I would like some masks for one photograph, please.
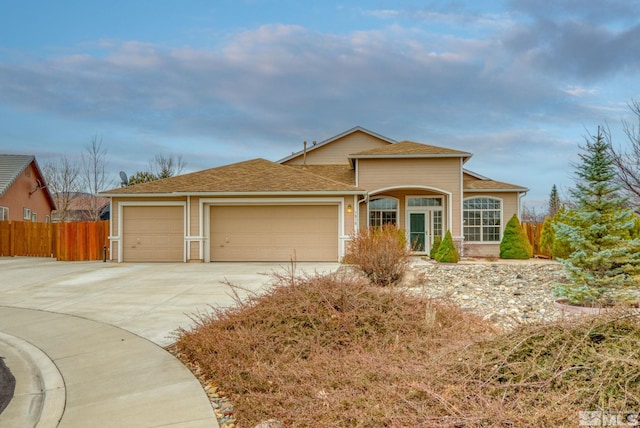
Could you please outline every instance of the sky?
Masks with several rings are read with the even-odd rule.
[[[302,149],[303,141],[322,141],[358,125],[397,141],[408,140],[472,152],[465,168],[493,179],[529,187],[525,202],[543,205],[555,183],[563,197],[574,183],[573,169],[584,141],[602,125],[610,128],[615,146],[626,148],[621,120],[635,121],[627,103],[640,99],[640,0],[385,1],[149,0],[28,0],[16,2],[4,1],[0,6],[0,153],[34,154],[40,164],[66,157],[77,158],[96,137],[107,151],[107,169],[116,188],[120,169],[130,175],[149,168],[149,160],[158,154],[182,156],[188,172],[259,157],[275,161]]]

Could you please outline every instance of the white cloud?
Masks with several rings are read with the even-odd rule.
[[[276,159],[292,150],[291,141],[321,140],[358,124],[385,135],[466,149],[476,154],[471,162],[480,165],[477,172],[530,187],[542,170],[546,181],[557,171],[564,172],[584,128],[619,118],[621,98],[614,86],[624,76],[630,98],[640,89],[635,79],[638,69],[640,27],[591,26],[566,19],[548,22],[529,12],[523,1],[518,12],[489,14],[445,10],[413,13],[413,22],[406,24],[410,11],[375,11],[377,17],[397,19],[388,27],[339,34],[315,31],[296,25],[271,24],[227,35],[215,48],[171,47],[135,41],[100,40],[45,58],[13,58],[0,63],[0,107],[39,112],[72,121],[83,120],[99,122],[102,127],[124,127],[139,139],[187,141],[195,162],[202,162],[196,152],[213,152],[220,158],[263,156]],[[464,26],[482,28],[486,36],[452,32]],[[445,25],[451,31],[437,32],[414,22]],[[212,141],[233,145],[235,152],[215,145]],[[566,132],[575,132],[575,140],[567,141]],[[519,13],[530,13],[516,24]],[[545,194],[550,184],[542,183]]]
[[[597,88],[589,88],[577,86],[568,86],[564,91],[569,94],[576,97],[584,98],[584,97],[597,94],[600,90]]]

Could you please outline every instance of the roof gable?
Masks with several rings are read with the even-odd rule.
[[[205,193],[276,193],[299,192],[352,192],[361,193],[360,189],[352,185],[325,178],[307,171],[302,168],[294,168],[259,158],[251,160],[168,178],[102,192],[102,195],[114,196],[121,195]]]
[[[359,126],[357,126],[320,142],[306,147],[306,153],[304,149],[300,151],[292,153],[291,155],[280,160],[277,162],[284,164],[291,164],[300,163],[300,158],[308,156],[313,156],[317,152],[325,150],[331,145],[341,140],[345,141],[350,136],[361,133],[366,135],[371,143],[375,141],[379,144],[394,144],[396,141]],[[341,163],[347,164],[348,162],[346,155],[350,152],[344,152],[344,159]],[[330,162],[330,164],[335,164],[339,162]]]
[[[18,155],[2,154],[0,157],[0,196],[2,196],[6,191],[15,181],[19,176],[35,159],[35,157],[31,155]]]
[[[35,156],[31,155],[0,154],[0,198],[7,191],[24,171],[32,165],[38,177],[35,177],[37,188],[43,190],[46,198],[52,209],[56,207],[52,196],[47,186],[43,175],[36,160]]]

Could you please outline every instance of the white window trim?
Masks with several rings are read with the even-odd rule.
[[[37,213],[36,213],[32,211],[31,214],[31,221],[33,222],[37,222]]]
[[[23,220],[30,221],[31,221],[31,209],[27,208],[23,208]]]
[[[0,220],[4,220],[8,221],[9,219],[9,208],[4,206],[0,206],[0,213],[2,214]]]
[[[418,195],[412,194],[410,195],[405,195],[405,234],[409,248],[411,248],[410,229],[410,213],[424,213],[429,215],[426,220],[428,223],[432,220],[433,212],[438,211],[442,213],[442,233],[440,237],[443,238],[446,231],[450,229],[448,224],[446,222],[448,218],[446,215],[445,195]],[[440,199],[440,205],[420,206],[409,206],[409,200],[415,198],[419,198]],[[429,224],[429,233],[432,238],[436,236],[431,229],[432,224]],[[429,242],[430,247],[433,242]],[[425,254],[428,252],[426,251],[421,254]]]
[[[396,227],[400,227],[400,218],[399,214],[400,208],[400,200],[395,197],[383,195],[377,195],[367,200],[367,228],[371,227],[371,215],[370,202],[381,199],[392,199],[396,201],[396,211],[395,209],[396,217]],[[385,210],[388,211],[393,211],[391,210]]]
[[[468,197],[464,198],[462,204],[462,235],[464,238],[466,243],[471,244],[494,245],[500,244],[502,240],[503,236],[504,220],[504,199],[493,196],[481,195],[475,195]],[[499,236],[499,240],[495,241],[472,241],[466,240],[464,233],[465,224],[464,223],[464,202],[475,198],[483,198],[496,200],[500,202],[500,215]],[[483,225],[480,225],[481,231],[481,237],[482,235],[482,229]]]

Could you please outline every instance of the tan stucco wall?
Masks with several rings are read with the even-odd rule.
[[[389,145],[390,143],[387,142],[360,131],[356,131],[330,143],[313,149],[312,143],[308,141],[307,148],[306,164],[349,164],[348,155]],[[302,165],[304,162],[303,154],[286,162],[283,164],[296,165]]]
[[[0,206],[9,208],[9,220],[14,221],[32,221],[23,218],[24,208],[30,209],[32,213],[36,213],[36,222],[45,222],[47,216],[51,217],[51,209],[44,189],[37,190],[33,194],[29,195],[37,186],[36,180],[39,176],[32,162],[17,178],[13,183],[0,198]]]
[[[462,232],[461,227],[461,162],[459,158],[445,158],[405,159],[358,159],[357,168],[358,186],[372,192],[382,189],[393,187],[403,187],[402,191],[391,190],[371,196],[390,195],[398,197],[405,195],[419,195],[429,188],[432,194],[442,194],[451,193],[451,223],[449,227],[454,236],[461,236]],[[404,210],[400,212],[400,226],[404,228]],[[445,218],[449,217],[449,211],[445,211]],[[449,206],[445,197],[445,209]],[[403,198],[400,206],[404,207],[405,203]]]

